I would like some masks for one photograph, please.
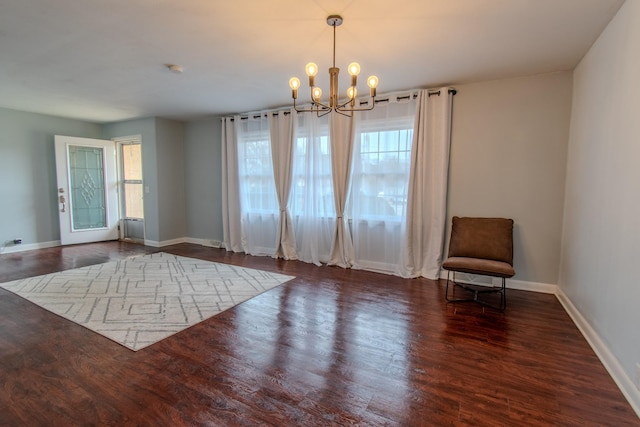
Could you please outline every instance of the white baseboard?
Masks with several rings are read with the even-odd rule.
[[[147,239],[145,239],[143,244],[146,246],[156,247],[160,247],[160,242]]]
[[[145,246],[158,247],[158,248],[187,242],[187,238],[183,237],[182,238],[178,238],[169,240],[161,241],[157,241],[145,239],[144,244]]]
[[[216,240],[189,238],[189,236],[175,239],[162,241],[161,242],[145,239],[144,241],[144,245],[158,248],[183,243],[191,243],[214,248],[220,248],[224,246],[221,241]],[[57,240],[55,241],[27,244],[13,245],[0,247],[0,254],[6,254],[55,247],[61,245],[61,241]]]
[[[206,247],[219,248],[223,247],[222,242],[217,240],[203,239],[187,237],[181,237],[183,238],[178,238],[159,242],[145,239],[144,244],[148,246],[156,247],[160,248],[161,247],[173,245],[183,243],[188,243],[201,245]]]
[[[186,243],[189,243],[201,245],[206,247],[217,248],[222,248],[223,246],[222,242],[218,240],[202,239],[188,237],[184,239]]]
[[[7,246],[0,248],[0,254],[14,253],[32,250],[42,249],[60,246],[60,240],[55,241],[43,242],[28,244],[24,244]]]
[[[618,360],[598,334],[562,290],[558,288],[556,294],[557,298],[596,354],[636,413],[640,418],[640,392],[635,386]]]
[[[557,285],[535,282],[526,281],[511,279],[507,279],[506,284],[507,288],[512,289],[530,291],[549,294],[556,294],[558,288]],[[494,285],[499,284],[500,280],[498,279],[494,279]]]
[[[558,285],[510,279],[506,279],[506,285],[507,289],[512,289],[530,291],[551,294],[556,294]],[[462,273],[456,273],[456,281],[462,283],[485,286],[497,286],[501,285],[501,279],[497,278],[490,278],[486,276],[477,275]],[[447,278],[447,270],[441,270],[440,277],[442,280]]]

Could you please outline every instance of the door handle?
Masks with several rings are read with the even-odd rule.
[[[62,195],[60,195],[59,198],[59,203],[63,204],[62,205],[62,210],[61,208],[60,212],[66,212],[65,207],[66,200],[64,196]]]

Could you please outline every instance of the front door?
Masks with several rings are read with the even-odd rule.
[[[57,175],[57,193],[61,244],[65,245],[118,239],[118,203],[115,141],[72,137],[55,135],[55,151]]]

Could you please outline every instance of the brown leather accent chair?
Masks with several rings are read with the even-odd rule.
[[[448,257],[441,266],[447,271],[447,279],[445,297],[447,301],[452,302],[472,301],[502,310],[506,309],[506,278],[514,277],[515,273],[513,266],[513,220],[502,218],[478,218],[453,216]],[[456,272],[502,278],[502,283],[499,287],[474,285],[456,282]],[[473,293],[473,297],[463,298],[449,298],[450,273],[453,273],[453,295],[456,286]],[[478,298],[484,293],[500,293],[500,305],[496,306]]]

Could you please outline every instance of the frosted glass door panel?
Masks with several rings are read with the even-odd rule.
[[[104,149],[97,147],[71,146],[68,149],[69,161],[70,195],[72,199],[72,222],[73,230],[82,230],[102,228],[107,227],[107,218],[105,196],[104,173]]]
[[[119,236],[118,226],[119,222],[118,185],[116,162],[116,146],[115,141],[55,135],[54,140],[56,167],[56,194],[60,232],[60,244],[65,245],[113,240],[117,240]]]

